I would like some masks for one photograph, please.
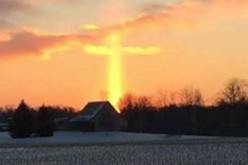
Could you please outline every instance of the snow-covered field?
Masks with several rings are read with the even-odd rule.
[[[55,145],[64,145],[69,144],[69,145],[73,144],[84,145],[99,144],[103,144],[138,143],[144,143],[148,142],[151,143],[170,142],[168,143],[174,142],[185,140],[190,140],[213,139],[217,139],[215,138],[208,137],[190,136],[176,135],[174,136],[162,134],[151,134],[139,133],[117,132],[91,132],[93,133],[87,132],[55,132],[54,136],[50,137],[41,138],[39,137],[19,139],[13,139],[9,136],[7,132],[3,133],[0,133],[0,146],[17,146],[17,145],[21,146],[25,145],[26,146],[34,146],[44,145],[48,146]]]
[[[33,145],[42,144],[71,144],[75,143],[77,144],[108,143],[118,143],[125,142],[146,141],[159,141],[164,139],[165,135],[142,134],[133,133],[113,132],[112,132],[55,132],[54,136],[50,137],[41,138],[39,137],[30,138],[18,139],[13,139],[7,134],[9,133],[0,133],[0,145],[3,144],[29,144]]]
[[[12,139],[5,133],[0,133],[0,164],[16,165],[31,164],[50,164],[54,165],[75,164],[84,164],[88,165],[95,164],[103,165],[116,164],[179,164],[195,165],[202,164],[244,164],[248,164],[248,143],[246,138],[218,138],[190,136],[177,136],[159,135],[145,134],[123,133],[118,132],[114,133],[102,132],[104,133],[91,133],[69,132],[57,132],[54,137],[46,138]]]

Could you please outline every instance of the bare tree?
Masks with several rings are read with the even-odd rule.
[[[125,111],[127,109],[133,109],[135,105],[135,100],[136,100],[134,96],[131,94],[125,94],[127,95],[123,95],[125,96],[121,98],[118,104],[118,106],[121,111]]]
[[[151,107],[152,104],[151,103],[150,99],[146,96],[141,96],[137,98],[135,102],[135,107],[139,109],[145,109],[149,107]]]
[[[177,93],[175,91],[171,91],[173,92],[170,92],[169,97],[169,101],[168,101],[170,106],[175,106],[178,104]]]
[[[122,111],[129,110],[133,110],[133,109],[137,110],[146,109],[147,107],[151,107],[152,106],[151,99],[148,97],[144,96],[140,96],[138,97],[131,94],[127,94],[122,98],[121,98],[118,104],[119,109]]]
[[[168,92],[164,90],[159,90],[157,93],[156,97],[155,95],[154,105],[157,107],[164,107],[168,106]]]
[[[192,87],[186,87],[188,88],[183,88],[180,92],[180,97],[181,105],[186,106],[199,106],[203,105],[203,98],[201,93],[199,89],[196,89]]]
[[[225,103],[233,105],[239,103],[243,103],[248,101],[248,82],[246,80],[238,79],[230,79],[226,86],[221,93],[221,96],[218,102],[221,104],[221,103]]]

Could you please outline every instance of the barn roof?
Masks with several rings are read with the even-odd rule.
[[[77,116],[70,120],[72,122],[89,121],[94,118],[97,114],[107,106],[110,106],[115,111],[116,111],[114,107],[109,103],[111,102],[105,101],[99,101],[95,102],[89,102],[83,109],[81,113]]]

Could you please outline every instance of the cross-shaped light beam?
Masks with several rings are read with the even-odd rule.
[[[107,46],[99,45],[87,45],[84,47],[84,51],[89,54],[98,55],[108,55],[109,57],[109,65],[108,94],[108,98],[111,103],[118,109],[117,104],[118,106],[119,99],[123,96],[122,81],[121,60],[122,54],[128,54],[147,55],[156,54],[160,52],[160,49],[157,47],[147,47],[143,48],[139,47],[122,47],[121,44],[121,34],[117,32],[113,32],[106,38]]]

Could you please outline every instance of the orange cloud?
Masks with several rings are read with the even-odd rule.
[[[78,45],[80,46],[84,44],[91,43],[98,40],[97,38],[84,34],[70,34],[60,35],[44,34],[36,32],[34,32],[31,30],[24,30],[19,32],[11,33],[1,33],[0,37],[0,57],[3,57],[8,58],[14,56],[18,56],[35,55],[37,56],[46,54],[45,55],[47,56],[50,51],[50,53],[54,51],[63,50],[66,48],[70,47],[70,45]]]
[[[37,55],[43,52],[43,50],[49,48],[58,46],[58,45],[63,43],[67,40],[67,36],[49,36],[47,35],[43,36],[35,34],[29,31],[22,31],[20,32],[11,34],[9,39],[0,42],[0,55],[5,57],[21,55]]]
[[[149,4],[149,6],[145,6],[142,10],[141,15],[133,19],[125,21],[125,22],[118,24],[105,28],[99,30],[101,35],[105,33],[109,34],[111,30],[112,31],[117,31],[128,34],[142,34],[149,31],[155,31],[159,29],[174,28],[187,28],[194,27],[197,23],[197,21],[202,21],[206,17],[211,17],[210,20],[218,18],[222,16],[224,17],[233,15],[234,13],[238,13],[242,11],[248,11],[248,0],[186,0],[177,3],[155,4]],[[207,18],[205,23],[207,23]]]
[[[148,7],[144,7],[140,16],[131,20],[108,27],[101,28],[97,28],[93,25],[87,25],[85,29],[94,29],[87,32],[85,35],[81,34],[50,35],[36,33],[31,30],[14,33],[10,34],[7,40],[0,39],[0,56],[7,57],[21,55],[40,55],[45,52],[51,52],[53,48],[55,50],[68,43],[76,43],[80,45],[92,43],[99,43],[108,35],[114,31],[120,33],[124,36],[131,36],[139,34],[143,35],[147,32],[151,31],[155,31],[159,29],[176,28],[186,28],[193,27],[197,22],[202,21],[201,26],[206,26],[209,20],[213,20],[222,16],[231,15],[240,11],[247,11],[243,9],[248,9],[248,1],[244,0],[210,0],[206,1],[200,0],[191,0],[189,1],[184,1],[179,3],[155,4]],[[8,6],[13,11],[16,5],[21,8],[25,6],[20,1],[8,0],[0,1],[0,9]],[[0,21],[0,27],[11,26],[5,21]],[[210,19],[203,19],[207,16],[212,18]],[[130,35],[124,35],[125,34],[132,34]]]

